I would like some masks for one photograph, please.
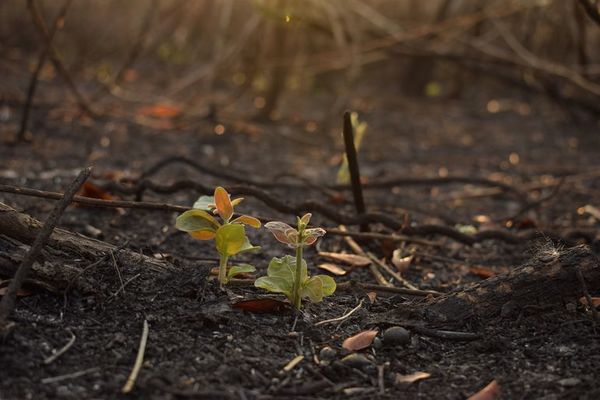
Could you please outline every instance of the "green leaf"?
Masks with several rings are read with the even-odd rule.
[[[334,279],[331,277],[327,275],[316,275],[315,278],[319,278],[322,282],[322,284],[323,296],[327,296],[331,295],[335,292],[336,288],[336,284]]]
[[[277,293],[281,293],[285,295],[291,302],[292,296],[292,286],[289,280],[279,277],[268,277],[261,277],[255,280],[255,287],[264,289],[270,292]]]
[[[190,232],[195,231],[210,231],[215,232],[220,225],[216,219],[206,211],[196,209],[192,209],[185,212],[176,218],[176,228],[182,231]]]
[[[243,252],[256,250],[261,247],[251,245],[245,233],[245,229],[244,225],[238,224],[227,224],[222,226],[217,230],[215,240],[217,250],[220,254],[228,257]]]
[[[303,298],[307,297],[312,302],[316,303],[322,301],[323,297],[323,282],[316,276],[307,280],[305,284],[301,288],[301,297]]]
[[[211,205],[214,207],[215,202],[214,200],[214,196],[200,196],[193,205],[193,208],[207,211],[212,209],[208,206]]]
[[[237,275],[244,273],[248,273],[256,271],[255,267],[249,264],[239,264],[241,265],[231,266],[229,269],[227,275],[228,278],[232,278],[236,276]]]

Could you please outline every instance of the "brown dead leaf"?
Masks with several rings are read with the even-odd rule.
[[[254,299],[244,300],[232,304],[232,308],[259,314],[279,314],[284,312],[289,309],[289,304],[279,300],[270,298],[262,298],[258,299]]]
[[[369,330],[363,331],[344,340],[342,347],[347,350],[354,351],[363,349],[369,347],[378,333],[378,330],[374,329],[375,330]]]
[[[114,197],[98,186],[90,182],[85,182],[79,191],[78,195],[91,198],[105,200],[112,200]]]
[[[501,393],[501,389],[496,380],[492,380],[488,385],[475,394],[469,397],[467,400],[493,400],[498,399]]]
[[[593,307],[596,307],[600,306],[600,297],[591,297]],[[586,297],[581,297],[579,300],[579,301],[582,305],[589,306],[588,302]]]
[[[399,374],[397,373],[395,377],[395,383],[398,384],[411,384],[420,380],[426,379],[430,377],[432,375],[431,374],[424,372],[416,372],[414,373],[405,375]]]
[[[368,258],[363,256],[352,254],[341,253],[325,252],[319,252],[318,255],[329,259],[347,264],[356,267],[365,267],[371,264],[371,260]]]
[[[33,293],[29,290],[24,288],[20,288],[17,292],[17,297],[22,297],[31,295]],[[3,296],[7,294],[8,290],[8,286],[4,287],[1,287],[0,290],[0,296]]]
[[[372,291],[367,293],[366,292],[367,297],[368,297],[371,304],[372,304],[376,301],[377,295],[377,293]]]
[[[488,268],[480,266],[472,266],[469,268],[469,272],[481,278],[486,279],[496,275],[496,272]]]
[[[393,251],[392,259],[392,263],[397,269],[401,273],[406,271],[409,267],[413,259],[413,255],[402,257],[402,253],[400,249],[397,249]]]
[[[156,104],[154,105],[141,107],[137,110],[137,114],[139,115],[157,118],[162,119],[167,119],[175,117],[181,114],[182,111],[180,107],[164,104]]]
[[[318,265],[318,268],[325,270],[333,274],[338,276],[342,276],[346,274],[348,272],[336,264],[330,263],[323,263]]]

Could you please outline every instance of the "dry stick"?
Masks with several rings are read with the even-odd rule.
[[[430,290],[418,290],[385,286],[384,285],[380,285],[348,281],[349,282],[344,282],[337,285],[337,289],[342,290],[350,290],[356,287],[366,291],[374,291],[379,292],[399,294],[415,296],[421,297],[425,297],[430,296],[437,297],[442,295],[442,293]]]
[[[68,374],[53,377],[45,378],[41,380],[41,383],[46,384],[54,383],[59,382],[65,380],[77,378],[85,375],[88,374],[99,371],[101,369],[98,367],[94,367],[88,369]]]
[[[153,165],[139,176],[138,185],[145,179],[157,173],[161,170],[173,164],[184,164],[202,173],[237,183],[243,183],[264,188],[293,188],[304,189],[308,186],[317,186],[337,190],[347,190],[352,188],[351,185],[337,184],[332,185],[326,184],[315,183],[311,185],[287,182],[259,181],[251,179],[247,177],[220,169],[216,169],[185,157],[179,156],[174,156],[163,159]],[[368,182],[360,185],[365,189],[387,189],[395,186],[410,185],[435,185],[458,184],[467,184],[491,187],[496,187],[503,190],[498,193],[507,192],[512,192],[520,198],[526,198],[526,195],[513,187],[503,182],[498,181],[485,178],[464,176],[448,176],[446,177],[427,177],[423,178],[409,177],[393,177],[378,181]],[[146,189],[145,186],[137,189],[142,191]]]
[[[148,321],[144,319],[143,330],[134,366],[128,378],[126,383],[122,389],[122,393],[126,394],[132,391],[142,366],[149,330]]]
[[[355,225],[368,222],[381,223],[385,226],[392,229],[401,229],[401,233],[408,235],[439,235],[447,237],[464,244],[469,245],[491,239],[500,240],[510,244],[520,244],[526,241],[542,237],[569,243],[574,239],[581,238],[591,242],[595,236],[595,231],[571,230],[561,236],[553,232],[543,231],[530,231],[520,235],[502,230],[494,230],[482,231],[474,235],[464,234],[451,227],[442,225],[425,225],[401,228],[401,223],[392,217],[379,213],[368,213],[359,218],[342,214],[316,201],[306,201],[292,207],[261,190],[248,186],[240,185],[229,188],[231,194],[245,194],[253,196],[260,200],[268,206],[280,212],[296,215],[306,212],[318,213],[338,223]],[[87,205],[114,208],[129,208],[185,212],[191,208],[167,203],[129,201],[121,200],[104,200],[74,195],[73,202]],[[0,192],[59,200],[63,197],[63,193],[44,191],[16,186],[0,184]],[[433,242],[421,241],[396,234],[388,235],[372,233],[361,233],[361,237],[368,238],[398,241],[411,241],[428,245],[437,245]],[[211,194],[215,191],[197,182],[186,181],[186,186],[195,187],[204,194]],[[358,237],[358,233],[349,232],[345,233],[339,230],[325,228],[333,235]],[[259,218],[264,221],[273,219]]]
[[[68,331],[71,335],[71,337],[69,341],[68,341],[66,345],[44,360],[44,364],[48,365],[55,361],[57,359],[72,347],[75,342],[76,338],[76,337],[69,329]]]
[[[62,199],[57,203],[44,224],[30,249],[26,255],[10,283],[6,294],[0,302],[0,331],[6,329],[8,317],[15,307],[16,297],[18,291],[27,277],[34,262],[41,252],[66,208],[72,201],[73,197],[89,176],[91,172],[91,167],[84,168],[67,189]]]
[[[358,305],[347,313],[339,317],[325,320],[315,323],[315,326],[317,326],[329,323],[342,321],[346,319],[352,315],[355,312],[362,307],[362,306],[364,299],[361,299]]]
[[[358,216],[364,215],[366,212],[361,183],[357,153],[354,141],[354,127],[352,126],[351,115],[351,111],[345,111],[343,118],[343,133],[346,155],[351,182],[354,201]],[[368,224],[364,223],[360,225],[360,230],[364,232],[369,230]]]
[[[390,287],[394,287],[394,285],[386,280],[377,267],[375,263],[371,261],[369,265],[369,269],[371,273],[377,282],[383,286]],[[344,239],[348,245],[352,248],[354,252],[358,254],[368,258],[367,254],[365,252],[355,240],[348,236],[345,236]],[[346,227],[340,224],[339,228],[342,232],[346,232]]]
[[[29,119],[29,115],[37,86],[39,75],[45,63],[56,32],[60,29],[72,0],[66,0],[59,12],[53,23],[43,50],[40,52],[36,67],[31,76],[28,88],[26,101],[23,107],[23,110],[20,129],[17,136],[17,141],[25,141]]]
[[[92,117],[97,115],[88,104],[87,101],[77,88],[61,60],[57,55],[56,50],[52,44],[50,39],[50,35],[43,19],[34,1],[35,0],[28,0],[28,6],[33,22],[49,51],[49,56],[54,66],[65,82],[75,97],[80,108]]]
[[[419,289],[413,285],[405,279],[398,273],[394,271],[384,262],[380,260],[371,252],[367,252],[366,255],[375,263],[382,269],[390,275],[395,279],[406,287],[410,289]]]

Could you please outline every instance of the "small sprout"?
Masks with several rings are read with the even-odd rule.
[[[287,255],[282,258],[273,258],[269,264],[266,277],[260,277],[255,282],[255,286],[272,292],[284,294],[296,308],[300,308],[302,298],[307,298],[313,302],[320,302],[326,296],[333,294],[336,288],[334,279],[326,275],[308,276],[306,263],[302,256],[303,247],[315,243],[317,239],[327,233],[321,228],[315,228],[307,229],[311,214],[307,214],[297,220],[298,229],[294,229],[287,224],[277,221],[269,222],[264,226],[271,231],[277,240],[291,247],[296,249],[296,257]]]
[[[219,274],[219,281],[221,285],[227,283],[231,277],[241,273],[254,271],[254,267],[249,265],[233,267],[227,273],[227,264],[229,257],[243,252],[257,250],[261,247],[251,245],[246,235],[245,224],[258,229],[261,225],[260,221],[254,217],[243,215],[231,220],[234,214],[234,206],[240,203],[242,198],[231,200],[229,195],[223,187],[217,187],[212,197],[202,195],[194,204],[193,209],[186,211],[176,219],[176,228],[186,232],[196,239],[205,240],[214,240],[217,251],[220,255]],[[223,222],[219,222],[209,211],[220,217]]]

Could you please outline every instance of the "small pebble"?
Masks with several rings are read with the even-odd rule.
[[[581,381],[579,378],[571,377],[573,378],[568,378],[562,379],[557,382],[560,386],[567,387],[571,387],[579,385]]]
[[[383,337],[383,342],[387,345],[397,345],[408,344],[410,341],[410,333],[405,328],[401,327],[391,327],[384,332]]]
[[[372,344],[372,347],[376,349],[380,349],[382,346],[382,342],[380,338],[379,337],[375,337]]]
[[[336,350],[328,346],[326,346],[321,349],[319,353],[319,357],[321,360],[325,360],[329,361],[335,358],[337,354]]]
[[[352,353],[342,358],[341,362],[346,365],[353,368],[360,368],[371,364],[371,362],[365,355],[357,353]]]

